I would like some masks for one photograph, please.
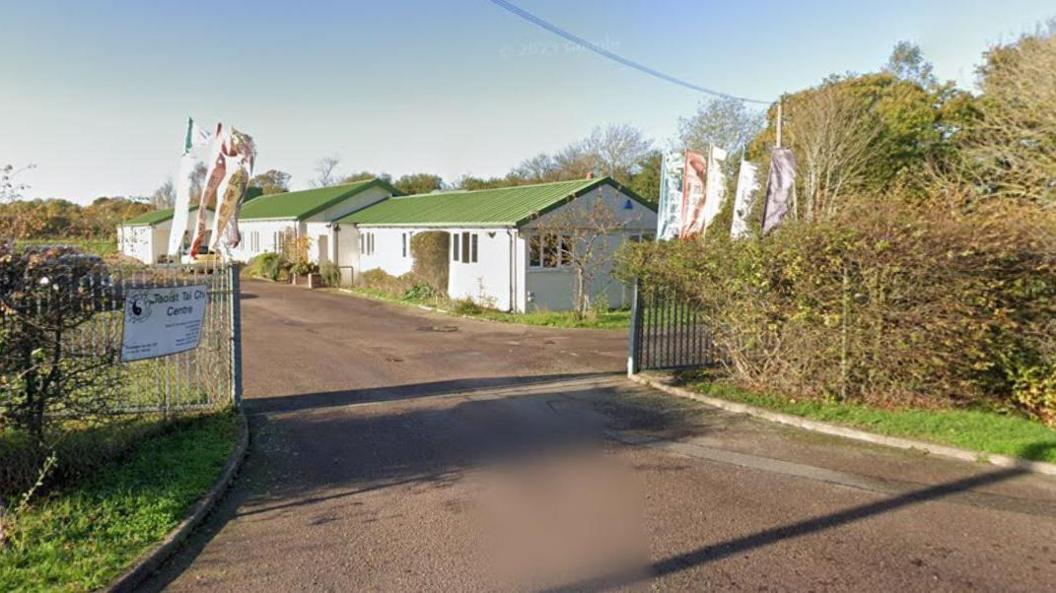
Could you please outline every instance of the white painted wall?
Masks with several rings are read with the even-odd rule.
[[[302,221],[291,219],[243,219],[239,221],[239,228],[242,233],[242,243],[232,254],[236,260],[246,262],[260,254],[268,252],[278,252],[278,247],[275,242],[275,233],[280,233],[287,229],[293,228],[298,236],[308,236],[310,240],[309,245],[309,260],[317,264],[327,260],[337,262],[342,260],[338,245],[340,239],[332,228],[332,221],[390,197],[391,193],[382,187],[373,187],[346,199],[337,204]],[[325,258],[320,257],[320,237],[325,237]],[[256,249],[250,235],[254,232],[258,234],[259,240]],[[338,265],[354,265],[341,263]]]
[[[606,243],[607,261],[619,246],[633,236],[655,232],[656,213],[639,203],[628,198],[613,187],[603,186],[519,229],[496,227],[452,227],[444,228],[341,225],[340,231],[332,234],[336,244],[332,249],[340,266],[354,266],[356,275],[371,269],[381,269],[395,277],[411,271],[413,260],[409,244],[411,235],[417,232],[443,230],[452,235],[466,232],[477,235],[477,262],[455,261],[450,253],[448,296],[455,299],[469,298],[480,304],[503,310],[525,311],[530,309],[569,310],[573,307],[574,277],[569,269],[529,268],[528,235],[553,223],[557,216],[583,216],[599,200],[624,223],[624,231],[613,235]],[[591,292],[596,298],[603,293],[611,307],[629,306],[630,293],[611,277],[611,264],[599,269]],[[367,244],[368,233],[373,235],[373,253],[362,253],[359,248]],[[403,238],[406,233],[408,244],[406,257],[403,251]],[[453,236],[450,245],[454,251]]]
[[[634,237],[647,233],[655,233],[656,223],[656,213],[610,186],[604,185],[526,225],[521,229],[523,256],[519,256],[519,262],[526,269],[524,285],[527,290],[528,310],[569,310],[574,306],[575,284],[575,274],[572,268],[546,268],[529,266],[528,239],[532,234],[567,224],[580,218],[588,225],[591,211],[599,202],[623,225],[622,232],[614,233],[604,244],[604,253],[595,260],[599,262],[591,288],[591,298],[596,301],[603,296],[610,307],[624,307],[630,305],[630,290],[612,277],[613,254],[622,244]]]
[[[300,230],[301,224],[292,219],[254,219],[252,220],[240,220],[238,224],[242,239],[239,246],[232,251],[232,256],[236,261],[245,262],[260,254],[269,252],[276,253],[280,250],[276,242],[276,236],[290,229]]]
[[[454,299],[468,298],[482,305],[506,311],[519,308],[516,303],[524,301],[512,292],[516,281],[515,262],[511,256],[511,248],[515,253],[516,230],[503,228],[448,228],[452,235],[459,233],[461,238],[466,233],[477,236],[477,262],[453,261],[454,240],[449,241],[452,250],[449,271],[448,296]],[[462,241],[458,243],[460,250]]]
[[[378,268],[394,276],[398,276],[410,272],[413,264],[413,259],[410,248],[410,238],[413,233],[424,229],[390,227],[363,227],[358,229],[355,247],[359,254],[359,263],[356,274]],[[373,235],[373,252],[367,250],[369,240]],[[404,240],[408,241],[406,251],[403,250]],[[359,251],[362,244],[363,250]]]
[[[167,243],[171,220],[154,226],[144,225],[123,225],[118,227],[118,247],[120,252],[125,255],[147,264],[157,263],[157,258],[167,250]]]

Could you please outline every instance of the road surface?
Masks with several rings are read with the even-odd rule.
[[[149,591],[900,591],[1056,591],[1056,480],[983,465],[959,463],[789,429],[664,396],[627,382],[620,374],[626,362],[623,332],[554,330],[461,319],[331,293],[250,281],[243,286],[245,385],[252,440],[245,467],[219,510],[146,587]]]

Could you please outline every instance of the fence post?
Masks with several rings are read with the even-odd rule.
[[[631,320],[629,331],[629,342],[627,368],[628,376],[632,376],[638,373],[640,369],[640,363],[639,356],[641,316],[639,281],[636,277],[634,282],[632,291]]]
[[[236,409],[241,407],[242,399],[242,366],[241,333],[240,290],[240,280],[239,273],[241,265],[237,262],[231,262],[228,268],[229,280],[230,317],[231,361],[231,374],[232,402]]]

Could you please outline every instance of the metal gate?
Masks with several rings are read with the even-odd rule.
[[[698,309],[689,297],[669,288],[636,282],[634,288],[628,364],[628,372],[633,375],[643,370],[679,369],[709,366],[718,362],[718,356],[709,331]]]

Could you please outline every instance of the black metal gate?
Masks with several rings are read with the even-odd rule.
[[[654,286],[636,282],[634,288],[628,367],[628,373],[635,374],[643,370],[676,369],[708,366],[718,361],[711,336],[697,308],[688,297],[666,287]]]

